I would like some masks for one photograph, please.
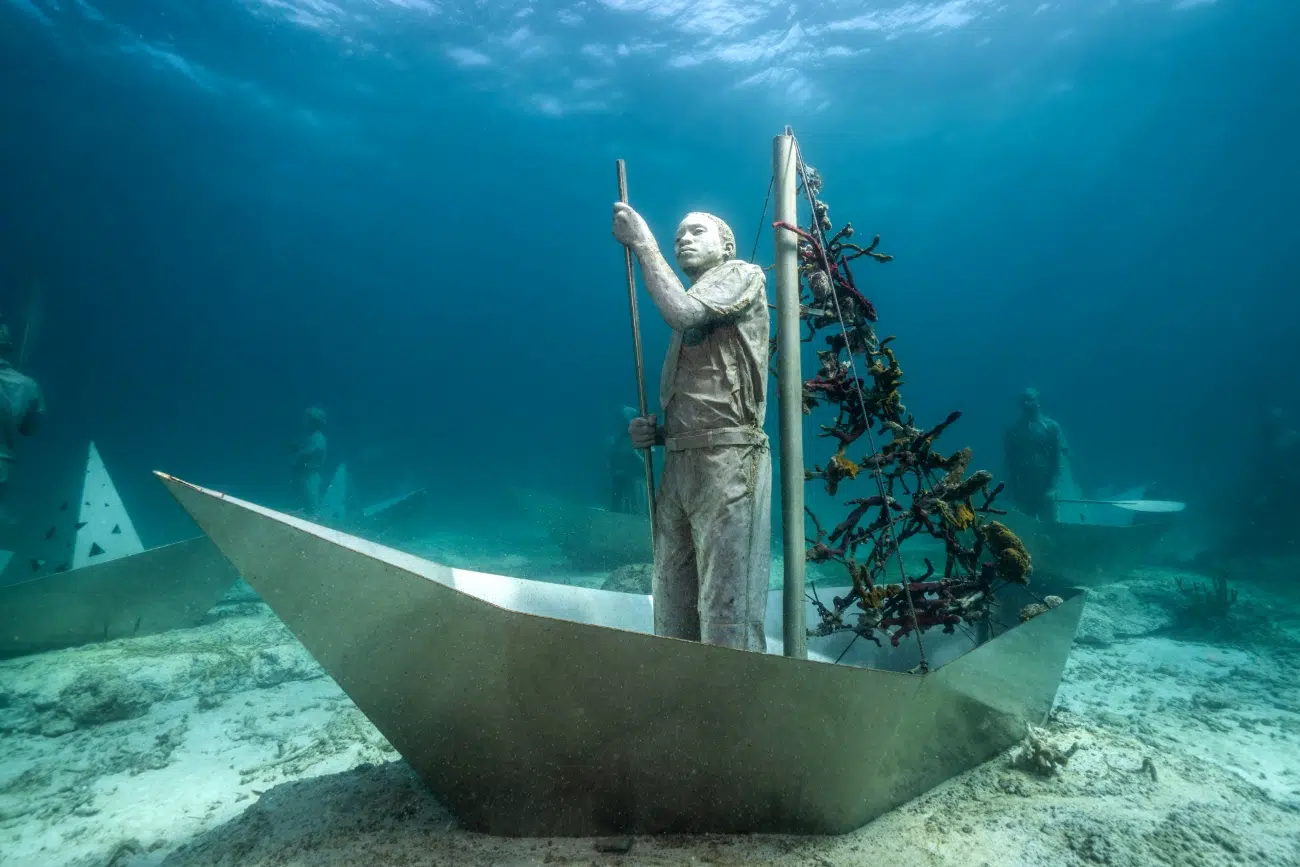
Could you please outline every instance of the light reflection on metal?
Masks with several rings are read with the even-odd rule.
[[[1041,723],[1051,707],[1083,606],[1081,595],[975,649],[960,635],[944,644],[950,661],[925,676],[870,669],[747,652],[646,634],[649,598],[490,575],[443,566],[158,474],[171,492],[326,670],[468,828],[497,835],[537,836],[680,832],[845,833],[1019,741],[1027,722]]]
[[[98,564],[24,580],[0,587],[0,658],[195,626],[239,577],[235,569],[206,535],[141,552]],[[16,556],[7,567],[11,573],[22,569],[25,561]]]

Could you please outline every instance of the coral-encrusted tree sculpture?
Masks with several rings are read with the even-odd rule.
[[[850,593],[827,606],[814,597],[821,619],[810,635],[826,635],[846,629],[880,644],[877,632],[885,633],[894,645],[914,633],[921,653],[921,671],[928,669],[920,633],[936,625],[951,634],[963,621],[974,624],[986,618],[996,590],[1007,583],[1027,584],[1032,562],[1022,543],[1010,529],[988,516],[1003,513],[992,505],[1003,485],[993,486],[989,471],[968,472],[973,453],[967,447],[946,455],[936,450],[936,440],[961,416],[957,411],[929,429],[919,429],[900,398],[903,373],[888,336],[880,340],[875,333],[876,310],[855,282],[850,263],[863,257],[883,264],[893,257],[877,252],[879,235],[864,247],[851,242],[855,231],[849,223],[833,235],[828,206],[819,199],[823,182],[814,168],[800,163],[800,187],[814,216],[808,229],[776,222],[799,236],[801,321],[808,330],[803,343],[824,335],[825,349],[816,351],[821,369],[802,385],[804,413],[828,409],[836,416],[819,434],[835,442],[834,454],[805,474],[824,483],[828,495],[837,496],[845,482],[867,481],[871,488],[863,495],[845,501],[849,513],[829,530],[808,510],[816,537],[808,539],[807,560],[843,564],[853,585]],[[899,546],[918,534],[941,541],[947,554],[941,571],[927,558],[925,574],[906,576]]]

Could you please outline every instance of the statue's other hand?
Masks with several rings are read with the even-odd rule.
[[[618,241],[627,247],[636,247],[653,243],[653,236],[645,220],[629,205],[620,202],[614,204],[613,217],[613,234]]]
[[[649,416],[634,418],[629,422],[628,431],[633,447],[637,449],[646,449],[655,445],[657,430],[657,418],[654,414]]]

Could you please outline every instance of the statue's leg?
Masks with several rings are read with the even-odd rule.
[[[701,461],[699,480],[703,483],[693,518],[699,543],[701,635],[703,642],[765,653],[764,621],[770,571],[771,547],[771,454],[766,447],[727,446],[692,451]]]
[[[1021,510],[1030,516],[1043,520],[1047,520],[1049,516],[1054,517],[1055,505],[1048,495],[1049,491],[1049,483],[1041,477],[1033,479],[1031,483],[1025,485],[1021,496],[1023,503]]]
[[[689,517],[684,506],[684,495],[689,495],[695,483],[691,476],[689,452],[675,452],[666,457],[659,494],[656,504],[654,567],[652,585],[655,635],[699,641],[700,637],[698,606],[698,576],[696,554]]]
[[[322,474],[318,471],[312,471],[307,474],[305,481],[305,505],[309,515],[316,516],[319,512],[322,497],[323,479]]]

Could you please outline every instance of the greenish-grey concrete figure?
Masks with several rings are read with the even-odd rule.
[[[633,447],[664,446],[665,456],[655,518],[654,620],[656,634],[760,652],[765,651],[764,619],[770,566],[771,454],[764,430],[770,328],[764,274],[758,266],[736,259],[734,234],[724,221],[708,213],[689,213],[678,226],[674,241],[675,259],[691,283],[687,289],[666,260],[645,220],[630,205],[614,204],[613,233],[635,256],[652,300],[673,333],[660,384],[661,426],[655,415],[634,419],[628,427]]]
[[[35,435],[45,411],[43,392],[35,380],[15,368],[12,360],[15,349],[7,324],[0,323],[0,523],[13,521],[7,510],[5,501],[12,468],[16,460],[17,443],[20,437]]]
[[[325,435],[326,417],[324,410],[312,406],[305,411],[305,419],[308,431],[297,448],[293,467],[294,485],[300,501],[300,505],[309,516],[318,516],[323,492],[323,469],[327,452],[327,440]]]
[[[1004,442],[1007,473],[1007,488],[1018,509],[1026,514],[1045,521],[1055,521],[1055,504],[1056,490],[1068,452],[1068,445],[1060,425],[1042,412],[1038,390],[1028,387],[1022,394],[1020,417],[1006,432]]]
[[[1225,524],[1240,526],[1238,545],[1253,544],[1257,547],[1282,548],[1293,547],[1298,509],[1296,492],[1300,487],[1300,434],[1280,407],[1271,407],[1256,431],[1246,462],[1250,474],[1243,488],[1248,492],[1246,501]],[[1247,542],[1253,535],[1255,542]]]

